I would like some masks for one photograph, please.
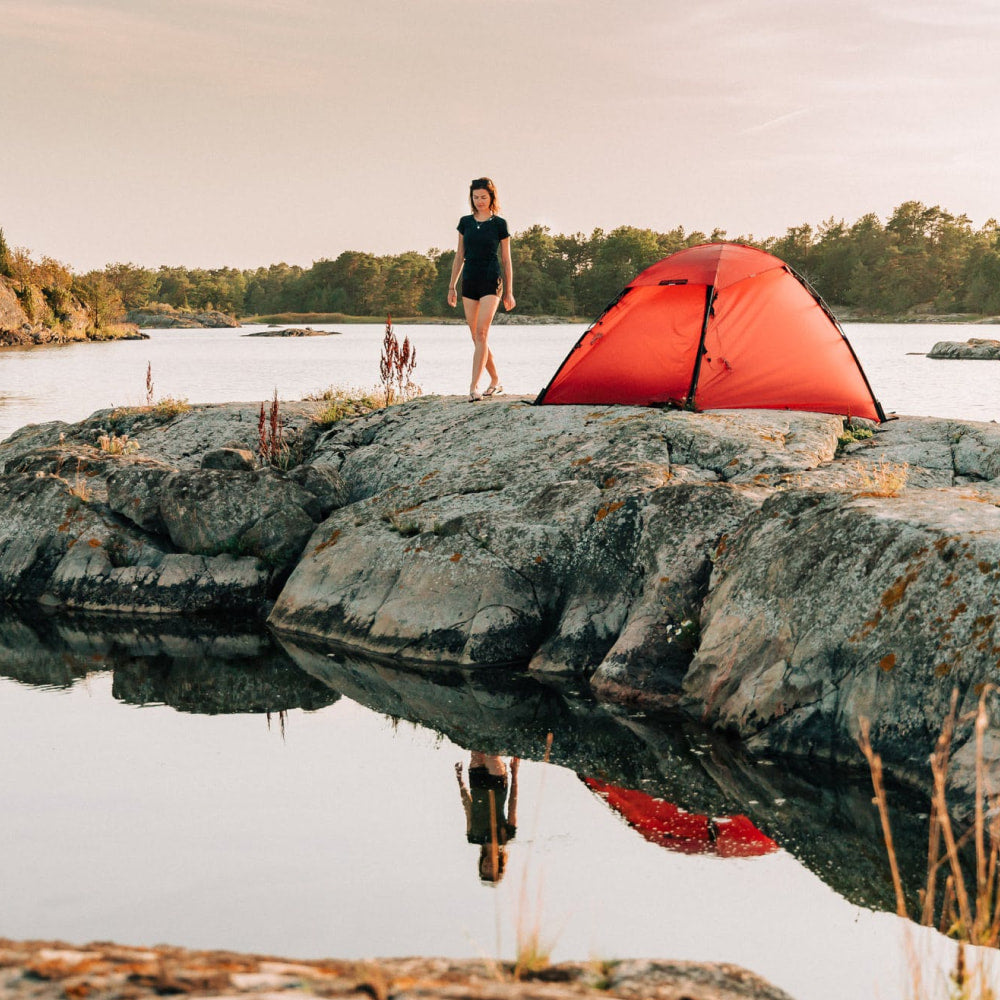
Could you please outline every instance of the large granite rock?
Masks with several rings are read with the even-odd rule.
[[[595,670],[626,629],[629,633],[615,652],[622,669],[655,655],[653,638],[697,613],[709,553],[719,538],[767,496],[759,483],[807,469],[833,457],[843,420],[825,415],[763,413],[697,415],[637,408],[532,407],[517,399],[471,408],[450,400],[427,398],[333,428],[316,446],[315,459],[339,468],[351,501],[316,530],[269,619],[278,628],[360,644],[366,649],[425,661],[482,664],[528,661],[540,671]],[[686,546],[701,554],[694,564],[677,550]],[[668,685],[678,685],[689,652]],[[691,525],[691,538],[678,537]]]
[[[994,425],[922,418],[893,419],[867,440],[845,436],[840,418],[814,414],[747,411],[703,414],[607,407],[529,407],[513,399],[472,408],[431,398],[334,428],[317,444],[316,455],[341,470],[350,502],[316,529],[269,618],[278,630],[324,638],[412,661],[485,667],[519,661],[538,671],[581,674],[601,696],[645,706],[677,706],[762,750],[857,762],[857,717],[870,715],[878,748],[917,780],[956,681],[969,702],[994,673],[1000,648],[996,619],[1000,437]],[[958,736],[956,783],[968,784],[969,772],[966,729]]]
[[[973,710],[983,684],[991,682],[1000,661],[1000,631],[997,627],[1000,587],[1000,498],[936,488],[888,498],[808,491],[776,494],[730,538],[715,563],[712,584],[702,608],[700,642],[683,687],[687,705],[717,726],[733,732],[754,749],[856,761],[859,717],[871,718],[873,743],[899,767],[907,764],[914,776],[926,779],[926,757],[941,727],[954,686],[961,692],[960,713]]]
[[[256,438],[259,404],[226,404],[171,412],[161,407],[101,411],[76,425],[59,422],[25,427],[0,444],[0,599],[78,609],[149,614],[237,614],[260,618],[307,538],[344,492],[337,472],[322,466],[311,466],[292,477],[272,468],[246,469],[246,459]],[[282,413],[289,465],[309,452],[321,430],[313,419],[323,404],[288,404]],[[208,469],[223,448],[242,456],[243,471]],[[109,438],[129,446],[109,450]]]
[[[315,421],[323,402],[285,405],[288,471],[211,468],[219,449],[254,450],[259,405],[229,404],[180,412],[102,411],[80,424],[28,427],[0,444],[0,488],[8,498],[0,523],[0,597],[92,608],[169,610],[258,608],[275,596],[269,622],[282,633],[338,643],[423,666],[528,667],[541,675],[573,674],[609,700],[681,709],[768,752],[856,760],[857,716],[870,715],[877,745],[890,761],[917,775],[956,683],[966,708],[995,673],[1000,654],[996,596],[1000,573],[1000,435],[995,424],[901,417],[864,434],[831,415],[773,411],[695,413],[624,407],[537,407],[511,397],[472,406],[456,398],[425,397],[322,429]],[[111,455],[95,445],[106,434],[128,435],[139,450]],[[961,728],[956,745],[959,784],[969,781],[968,730]]]

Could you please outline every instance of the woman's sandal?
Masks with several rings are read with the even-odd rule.
[[[471,402],[481,401],[484,395],[478,392],[473,392],[468,395],[468,400],[471,404]]]
[[[495,385],[489,386],[482,395],[485,397],[490,397],[499,395],[503,393],[503,386],[499,384]]]

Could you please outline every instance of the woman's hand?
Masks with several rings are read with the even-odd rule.
[[[506,293],[503,298],[503,303],[506,310],[511,311],[516,305],[515,299],[512,293]]]
[[[447,298],[447,302],[449,306],[454,308],[457,304],[457,293],[455,287],[450,287],[448,291]]]

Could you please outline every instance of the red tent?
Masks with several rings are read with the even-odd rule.
[[[646,839],[673,851],[688,854],[712,853],[724,857],[754,857],[770,853],[779,849],[777,844],[754,826],[748,818],[742,815],[712,818],[688,812],[664,800],[652,797],[638,790],[621,788],[593,778],[582,778],[585,784]]]
[[[841,327],[823,301],[787,264],[766,252],[736,243],[711,243],[681,250],[641,272],[583,335],[535,402],[549,404],[597,404],[672,405],[693,409],[758,408],[815,411],[884,421],[884,414]]]

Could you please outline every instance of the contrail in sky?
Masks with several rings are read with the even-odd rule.
[[[808,112],[809,108],[801,108],[779,116],[757,125],[746,128],[740,134],[750,134],[762,132],[800,117],[804,115]]]

